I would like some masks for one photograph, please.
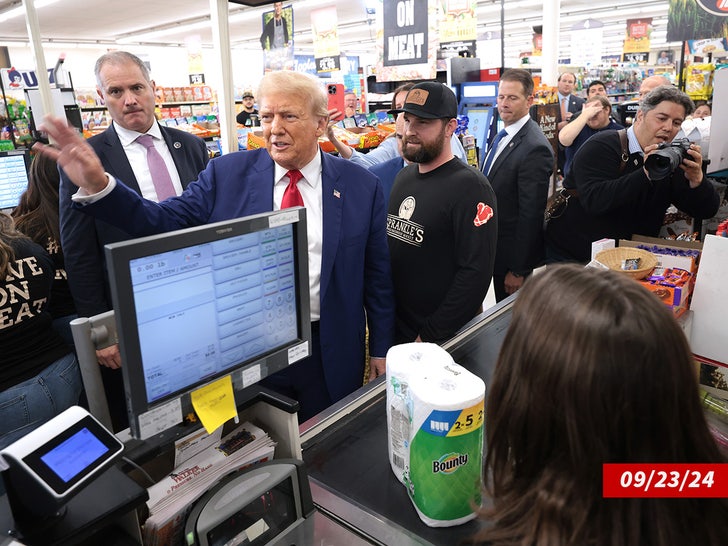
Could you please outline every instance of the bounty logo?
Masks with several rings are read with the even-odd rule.
[[[433,474],[441,473],[446,474],[452,474],[458,470],[462,466],[466,465],[468,461],[468,454],[449,453],[441,456],[439,460],[432,461],[433,470]]]

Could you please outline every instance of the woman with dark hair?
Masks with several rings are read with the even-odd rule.
[[[486,419],[487,448],[485,465],[486,489],[492,499],[482,515],[492,523],[475,538],[490,545],[723,545],[728,535],[728,499],[602,498],[602,464],[607,463],[725,463],[707,427],[699,400],[698,385],[690,350],[682,331],[667,308],[639,284],[616,272],[566,265],[551,266],[525,283],[514,305],[513,316],[501,350],[487,398]]]
[[[46,250],[53,261],[55,268],[55,274],[50,296],[49,311],[54,320],[53,325],[69,345],[73,346],[69,323],[77,316],[67,280],[63,254],[60,243],[59,214],[59,188],[60,176],[56,163],[45,156],[37,153],[31,164],[28,188],[21,196],[19,204],[11,214],[15,221],[16,229],[26,235]]]
[[[52,327],[48,304],[55,270],[52,261],[44,249],[15,229],[12,217],[0,212],[0,450],[71,406],[77,404],[81,390],[81,379],[77,360],[69,347]]]

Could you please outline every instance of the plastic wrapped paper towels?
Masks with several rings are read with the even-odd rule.
[[[455,363],[447,352],[435,344],[412,343],[392,347],[387,355],[387,408],[389,452],[390,464],[395,475],[407,488],[411,499],[422,521],[432,527],[459,525],[476,517],[474,510],[480,505],[481,489],[485,384],[481,379]]]

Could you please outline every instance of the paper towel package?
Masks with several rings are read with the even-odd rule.
[[[485,384],[480,378],[455,363],[446,351],[433,344],[414,343],[392,347],[387,356],[387,409],[390,464],[395,475],[405,486],[421,520],[429,526],[435,527],[459,525],[476,517],[475,509],[481,504],[481,489]]]
[[[409,443],[411,438],[412,408],[408,385],[411,377],[426,377],[439,371],[443,366],[454,363],[452,357],[438,345],[430,343],[408,343],[390,347],[386,357],[387,422],[388,440],[388,454],[392,471],[400,482],[404,484],[408,481],[409,465]]]

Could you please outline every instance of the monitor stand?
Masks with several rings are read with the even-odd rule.
[[[115,466],[112,466],[73,498],[55,515],[42,520],[35,517],[27,518],[28,510],[17,502],[12,493],[0,496],[0,531],[7,536],[12,536],[25,545],[61,546],[103,544],[107,546],[133,544],[141,544],[140,538],[129,536],[129,532],[138,534],[139,527],[135,509],[145,503],[148,498],[147,490],[140,486]],[[115,541],[110,543],[106,537],[113,537]],[[133,525],[127,525],[129,519],[133,519]]]

